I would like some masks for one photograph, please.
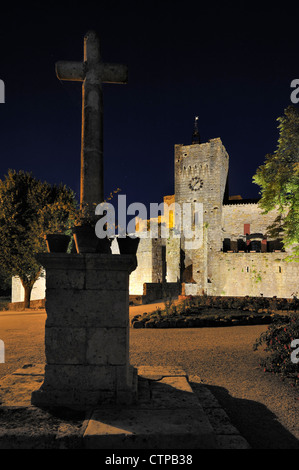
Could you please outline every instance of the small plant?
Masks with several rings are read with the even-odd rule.
[[[299,338],[299,316],[295,314],[288,317],[286,316],[277,318],[274,322],[269,325],[267,331],[262,333],[254,345],[254,350],[257,350],[260,346],[264,345],[265,347],[264,351],[268,352],[269,354],[266,358],[262,360],[261,365],[264,369],[265,372],[269,372],[281,374],[284,377],[289,377],[293,379],[295,384],[298,385],[299,368],[299,364],[292,362],[291,358],[292,350],[291,345],[292,341]]]
[[[177,309],[175,304],[174,303],[171,299],[169,299],[164,302],[164,307],[163,313],[167,315],[175,315],[177,313]]]
[[[297,310],[299,307],[299,303],[298,292],[292,294],[292,307],[294,311],[298,311]]]

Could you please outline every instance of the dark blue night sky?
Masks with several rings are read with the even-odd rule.
[[[278,134],[276,120],[290,103],[291,81],[299,77],[298,56],[299,47],[298,26],[299,6],[289,2],[273,2],[270,9],[262,7],[266,2],[221,2],[159,1],[137,2],[108,0],[95,2],[81,2],[81,7],[74,2],[48,2],[48,7],[42,2],[15,3],[1,8],[0,31],[0,77],[6,84],[6,103],[0,105],[0,179],[4,176],[9,168],[31,171],[35,177],[54,183],[64,182],[79,194],[81,120],[81,83],[59,82],[55,74],[55,62],[59,60],[83,60],[83,35],[92,28],[100,35],[103,61],[128,64],[129,70],[129,85],[104,85],[104,143],[105,195],[119,186],[128,197],[128,202],[160,202],[163,196],[174,192],[174,145],[178,143],[191,144],[194,116],[199,115],[199,126],[202,142],[220,136],[230,156],[230,194],[241,194],[245,198],[258,197],[259,188],[251,182],[258,166],[264,162],[265,154],[275,151]]]

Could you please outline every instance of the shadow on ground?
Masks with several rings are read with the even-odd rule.
[[[272,412],[263,404],[251,400],[234,398],[229,393],[226,389],[222,387],[205,384],[205,385],[215,397],[223,408],[224,408],[232,423],[236,426],[240,433],[248,442],[253,449],[299,449],[299,443],[298,439],[281,425],[278,421],[276,415]]]

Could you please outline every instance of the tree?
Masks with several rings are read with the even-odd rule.
[[[75,195],[72,190],[62,185],[52,185],[46,182],[42,182],[34,178],[31,173],[20,171],[9,170],[4,179],[0,181],[0,268],[9,276],[19,276],[25,291],[25,307],[29,307],[32,288],[41,273],[42,268],[35,258],[36,253],[46,252],[46,244],[44,234],[56,231],[65,231],[70,228],[72,219],[76,209]]]
[[[3,296],[9,296],[10,294],[11,289],[12,281],[11,277],[7,275],[7,273],[0,267],[0,297]]]
[[[299,110],[294,106],[288,106],[284,112],[284,116],[278,118],[279,126],[279,136],[277,148],[273,155],[268,153],[265,163],[259,167],[252,180],[261,187],[261,195],[260,206],[266,213],[276,208],[280,213],[271,228],[272,233],[280,234],[285,248],[292,247],[294,255],[293,260],[299,261]]]

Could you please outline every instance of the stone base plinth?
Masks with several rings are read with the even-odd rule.
[[[65,407],[80,410],[84,410],[98,406],[109,405],[113,404],[120,405],[131,405],[137,402],[137,370],[131,366],[127,386],[119,389],[116,383],[108,389],[105,389],[104,383],[105,377],[101,383],[101,372],[93,370],[93,372],[89,369],[80,377],[82,381],[80,388],[77,382],[74,388],[61,388],[51,385],[47,385],[48,380],[47,377],[52,373],[57,374],[57,367],[52,371],[46,366],[45,373],[45,379],[41,388],[33,392],[31,396],[31,404],[40,407]],[[94,376],[95,382],[98,380],[96,387],[88,383]],[[69,372],[75,372],[66,367],[63,371],[67,374]],[[84,379],[86,379],[86,386],[83,385]],[[77,381],[75,374],[74,377]],[[95,376],[92,375],[94,372]]]
[[[76,254],[49,254],[40,255],[39,260],[46,269],[46,308],[47,316],[45,334],[45,344],[46,362],[44,382],[40,389],[32,393],[32,404],[36,406],[65,406],[84,409],[102,403],[133,403],[136,397],[136,371],[129,363],[129,276],[132,270],[136,268],[136,257],[128,255]]]
[[[177,463],[177,449],[251,449],[247,442],[230,422],[228,417],[210,391],[197,376],[189,376],[180,368],[171,368],[142,366],[138,367],[138,399],[136,403],[123,406],[104,404],[88,407],[88,411],[76,411],[61,409],[49,410],[47,401],[52,399],[51,393],[39,395],[39,400],[45,399],[45,410],[30,405],[31,395],[40,385],[44,377],[44,364],[26,364],[20,369],[0,380],[0,449],[119,449],[175,449],[173,465]],[[159,464],[158,455],[154,454],[152,464]]]

